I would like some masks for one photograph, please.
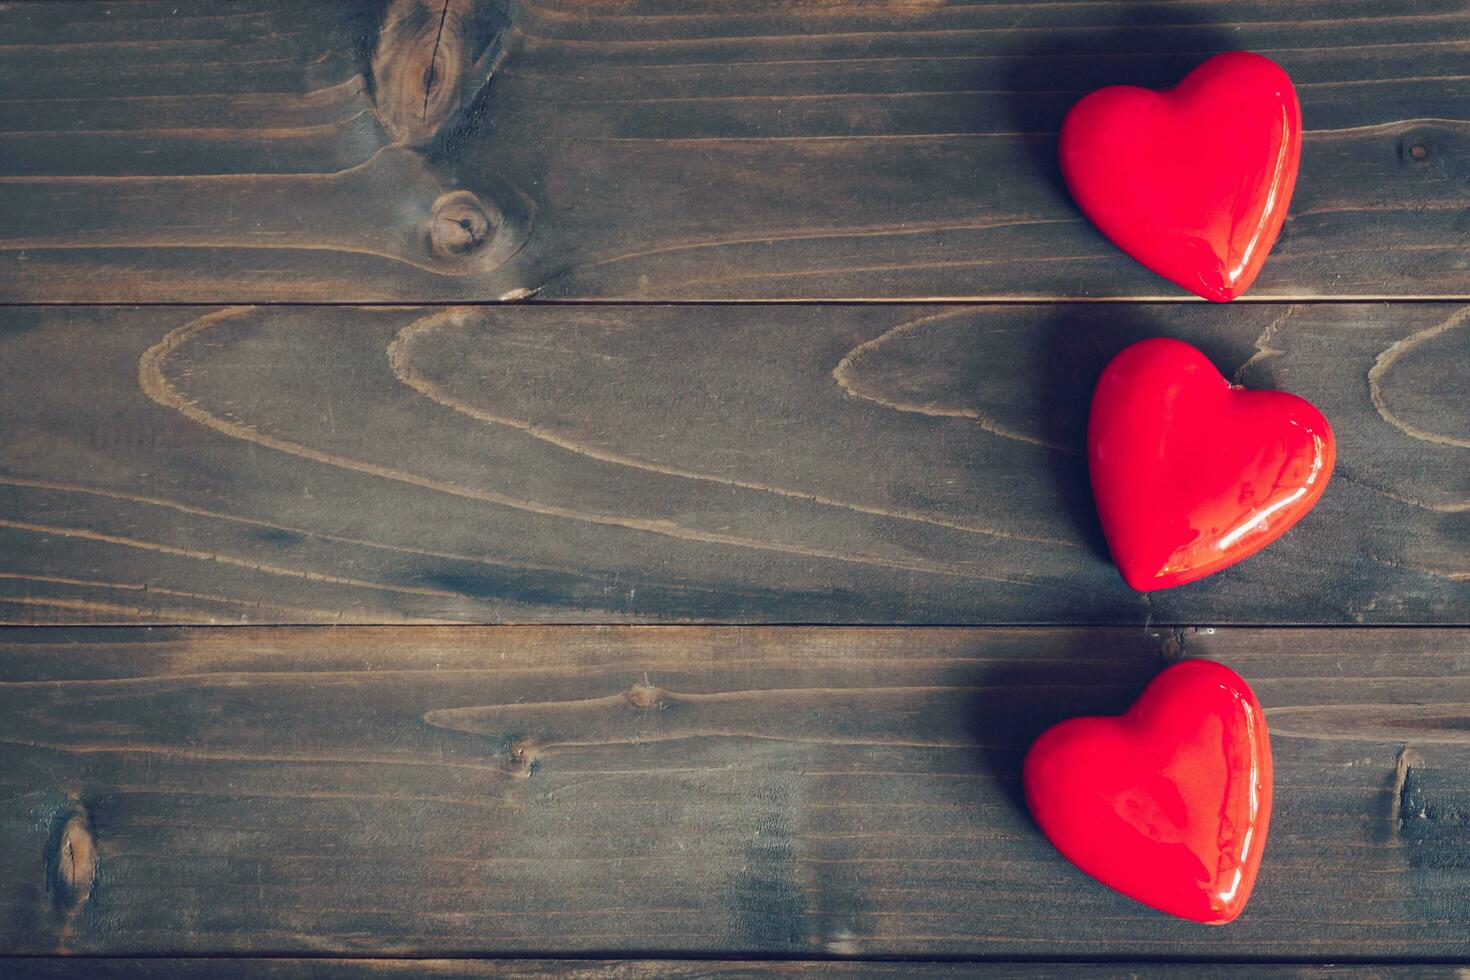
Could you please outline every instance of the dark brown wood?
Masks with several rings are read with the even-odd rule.
[[[800,306],[639,307],[14,309],[0,311],[0,621],[35,623],[184,623],[709,621],[951,623],[1466,623],[1470,617],[1470,438],[1463,396],[1470,388],[1468,308],[1441,304],[1254,306]],[[1143,597],[1120,582],[1101,543],[1080,450],[1090,389],[1104,362],[1127,343],[1156,333],[1190,339],[1248,385],[1293,390],[1322,407],[1339,436],[1339,470],[1319,507],[1270,550],[1200,584]]]
[[[17,971],[14,975],[41,980],[82,977],[92,980],[132,977],[246,980],[349,980],[408,977],[429,980],[474,980],[478,978],[569,978],[573,980],[650,980],[654,978],[729,980],[751,977],[806,978],[956,978],[983,977],[992,980],[1041,980],[1082,977],[1092,980],[1155,980],[1159,978],[1266,978],[1270,980],[1377,980],[1441,980],[1452,968],[1445,966],[1387,965],[1355,966],[1260,964],[996,963],[800,961],[634,960],[466,960],[154,958],[132,959],[69,957],[0,962],[0,968]]]
[[[834,2],[399,0],[391,4],[305,4],[274,0],[168,3],[13,3],[0,12],[0,299],[15,301],[336,301],[489,299],[522,296],[641,299],[1187,297],[1130,261],[1089,228],[1068,200],[1054,162],[1054,134],[1065,109],[1086,91],[1110,83],[1170,84],[1207,56],[1228,49],[1257,49],[1281,62],[1298,82],[1308,132],[1292,216],[1252,298],[1470,297],[1467,255],[1470,11],[1462,0],[1136,3]]]
[[[1364,959],[1470,957],[1463,912],[1470,895],[1465,839],[1470,802],[1470,630],[811,629],[690,627],[7,631],[0,639],[0,947],[14,953],[420,955],[688,954],[973,957]],[[1018,796],[1021,753],[1046,725],[1075,714],[1119,711],[1163,664],[1183,656],[1218,658],[1247,676],[1266,707],[1275,751],[1276,807],[1258,888],[1244,917],[1225,929],[1167,919],[1097,885],[1056,856],[1032,825]],[[94,852],[89,888],[57,890],[54,869],[67,839]]]
[[[0,623],[59,627],[0,629],[0,977],[953,976],[1431,976],[1470,956],[1470,629],[1189,629],[1186,624],[1470,624],[1470,193],[1469,8],[1463,0],[960,2],[841,0],[377,0],[361,3],[0,3],[0,303],[261,303],[267,306],[0,308]],[[1051,852],[1023,812],[1016,773],[1026,744],[1055,719],[1123,707],[1159,667],[1182,656],[1214,656],[1242,671],[1268,707],[1277,764],[1277,810],[1262,881],[1245,919],[1217,931],[1165,919],[1094,885]],[[1127,342],[1162,333],[1200,344],[1237,381],[1298,391],[1324,408],[1340,437],[1340,468],[1319,509],[1271,550],[1207,582],[1145,598],[1126,590],[1105,559],[1079,453],[1086,399],[1101,364]],[[1298,81],[1308,131],[1292,217],[1247,306],[1079,304],[1064,299],[1187,299],[1103,242],[1071,206],[1054,164],[1056,125],[1076,97],[1111,82],[1165,86],[1210,54],[1242,47],[1275,57]],[[128,629],[101,625],[443,622],[1129,623],[1128,628],[842,629],[663,627]],[[445,306],[536,297],[545,300],[1040,300],[1020,305]],[[768,956],[945,958],[956,962],[778,962]],[[1311,302],[1362,298],[1454,300],[1376,305]]]

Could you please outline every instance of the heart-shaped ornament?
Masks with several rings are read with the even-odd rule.
[[[1286,72],[1269,59],[1247,52],[1232,52],[1208,59],[1171,90],[1160,92],[1132,86],[1113,86],[1088,94],[1070,110],[1060,131],[1059,154],[1063,177],[1081,209],[1106,236],[1143,265],[1202,297],[1222,303],[1242,294],[1255,279],[1284,222],[1298,170],[1301,142],[1301,115],[1294,88]]]
[[[1028,806],[1044,834],[1064,856],[1086,873],[1119,892],[1169,914],[1204,923],[1223,924],[1236,918],[1246,905],[1259,868],[1271,811],[1272,763],[1264,714],[1252,691],[1234,671],[1208,660],[1187,660],[1165,670],[1152,681],[1124,716],[1071,719],[1048,730],[1033,744],[1024,762],[1023,780]]]
[[[1335,441],[1324,416],[1308,402],[1286,392],[1245,390],[1231,385],[1198,349],[1177,340],[1158,338],[1134,344],[1116,356],[1104,370],[1092,398],[1088,435],[1088,459],[1095,499],[1106,540],[1124,580],[1136,590],[1149,591],[1180,585],[1219,571],[1266,547],[1306,514],[1321,497],[1335,462]]]

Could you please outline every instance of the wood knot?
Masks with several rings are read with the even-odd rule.
[[[523,779],[529,778],[535,771],[539,754],[539,747],[534,739],[521,739],[510,746],[507,771],[513,777]]]
[[[455,191],[441,196],[435,201],[429,229],[430,249],[434,255],[446,259],[464,258],[482,249],[494,235],[498,222],[495,215],[474,194],[467,191]]]
[[[1411,776],[1415,767],[1422,767],[1424,763],[1423,757],[1406,743],[1397,754],[1395,770],[1389,788],[1390,809],[1387,840],[1397,842],[1407,822],[1413,819],[1424,819],[1427,815],[1427,809],[1415,791],[1417,787]]]
[[[1186,650],[1186,635],[1183,629],[1174,628],[1161,638],[1160,653],[1166,665],[1173,665],[1184,659]]]
[[[1408,147],[1408,155],[1413,159],[1420,162],[1429,156],[1429,150],[1423,143],[1415,143]]]
[[[47,872],[47,889],[55,908],[61,913],[73,913],[89,899],[95,878],[98,860],[91,820],[85,809],[77,805],[59,817],[45,856],[45,865]]]
[[[662,690],[646,682],[635,684],[626,691],[624,696],[628,703],[634,707],[643,710],[661,706]]]
[[[383,20],[372,62],[373,97],[381,124],[395,142],[417,147],[427,145],[488,80],[500,49],[499,41],[507,22],[506,16],[487,0],[393,0]]]

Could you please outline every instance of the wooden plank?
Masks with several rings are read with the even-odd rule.
[[[651,960],[522,960],[211,958],[125,958],[68,957],[11,961],[11,968],[34,980],[82,977],[99,980],[131,977],[248,980],[347,980],[407,977],[440,980],[559,977],[574,980],[645,980],[662,977],[731,980],[748,977],[931,978],[985,977],[994,980],[1041,980],[1082,977],[1094,980],[1149,980],[1178,977],[1200,980],[1243,977],[1273,980],[1348,980],[1355,978],[1392,978],[1396,980],[1440,980],[1449,967],[1414,965],[1337,966],[1304,964],[1145,964],[918,962]]]
[[[1080,3],[799,2],[488,0],[408,0],[374,5],[245,0],[235,3],[19,3],[0,8],[0,299],[15,301],[340,301],[487,299],[505,296],[644,299],[1185,297],[1104,242],[1072,207],[1054,163],[1054,134],[1069,104],[1105,83],[1171,84],[1207,56],[1227,49],[1257,49],[1282,63],[1298,83],[1308,132],[1292,215],[1252,298],[1470,297],[1467,241],[1470,11],[1462,0],[1132,3],[1114,0]]]
[[[1470,958],[1463,914],[1470,892],[1465,840],[1470,768],[1470,629],[920,629],[444,627],[256,630],[12,630],[0,635],[0,944],[14,953],[414,955],[683,954],[1042,958],[1321,960]],[[1021,753],[1044,727],[1067,716],[1121,710],[1162,664],[1182,655],[1222,659],[1250,681],[1267,709],[1275,754],[1276,800],[1266,859],[1249,909],[1231,927],[1207,928],[1162,916],[1096,885],[1058,857],[1034,828],[1018,797]]]
[[[853,306],[354,308],[12,308],[0,312],[0,620],[33,623],[176,623],[724,621],[842,623],[1470,623],[1470,440],[1462,396],[1470,387],[1468,309],[1437,304],[1242,306]],[[1201,583],[1144,597],[1127,589],[1105,557],[1081,454],[1086,405],[1101,365],[1127,343],[1156,333],[1188,339],[1249,385],[1292,389],[1321,406],[1340,438],[1338,471],[1318,509],[1270,550]]]

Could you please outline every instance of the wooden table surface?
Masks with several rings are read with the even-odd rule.
[[[1465,0],[747,0],[497,0],[22,2],[0,12],[0,976],[182,978],[928,976],[1432,977],[1470,961],[1470,3]],[[1210,929],[1164,917],[1094,884],[1049,848],[1020,801],[1019,764],[1030,739],[1062,717],[1121,710],[1163,665],[1197,655],[1229,663],[1258,691],[1272,727],[1277,806],[1256,896],[1236,924]],[[1339,469],[1318,508],[1270,550],[1203,582],[1148,596],[1127,590],[1106,558],[1080,453],[1089,391],[1105,361],[1129,342],[1159,334],[1190,340],[1240,383],[1295,391],[1321,406],[1339,437]],[[1299,184],[1282,237],[1251,293],[1228,307],[1197,302],[1126,258],[1087,225],[1060,184],[1054,134],[1071,102],[1110,82],[1166,86],[1209,55],[1237,48],[1272,56],[1297,82],[1306,128]]]

